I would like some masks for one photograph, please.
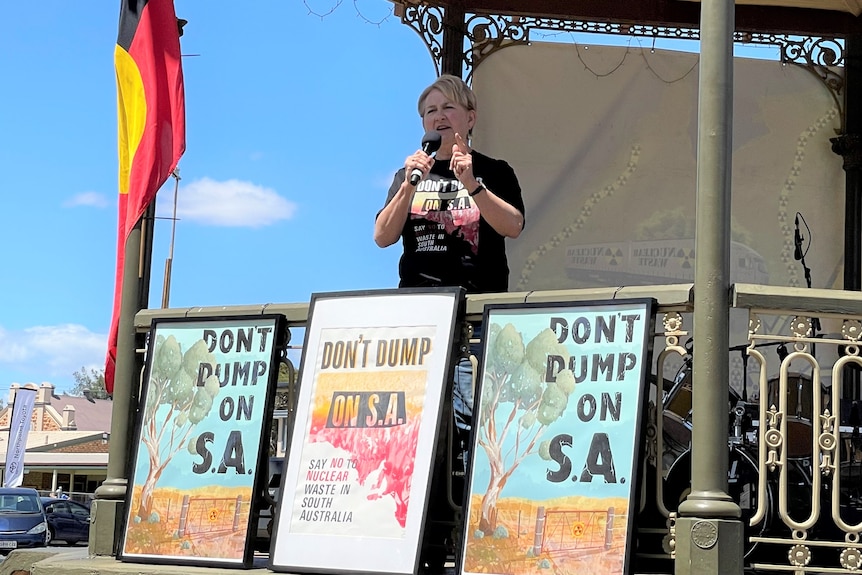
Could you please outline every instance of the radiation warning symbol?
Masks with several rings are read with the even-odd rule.
[[[218,509],[214,508],[213,508],[209,510],[208,514],[208,518],[210,522],[216,522],[219,520],[219,516],[220,514]]]
[[[585,532],[585,524],[580,521],[576,521],[572,526],[572,533],[573,537],[578,538],[582,537]]]
[[[614,266],[619,265],[619,262],[624,255],[621,248],[617,248],[615,252],[612,248],[608,248],[605,253],[605,256],[608,257],[607,265]]]
[[[695,253],[693,249],[690,249],[687,253],[684,249],[679,249],[677,253],[677,257],[682,259],[681,267],[684,269],[692,268],[694,259],[695,257]]]

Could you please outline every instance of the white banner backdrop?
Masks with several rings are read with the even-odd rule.
[[[479,99],[479,117],[473,144],[478,150],[512,163],[520,180],[526,204],[527,226],[519,239],[508,242],[511,291],[645,284],[693,282],[699,54],[645,49],[532,42],[529,46],[508,47],[493,54],[474,70],[473,85]],[[839,112],[829,91],[812,73],[797,66],[771,61],[736,58],[734,74],[731,280],[740,282],[806,287],[802,265],[794,259],[794,223],[796,212],[802,213],[801,228],[814,287],[842,287],[844,176],[841,157],[832,152],[830,141],[839,126]]]

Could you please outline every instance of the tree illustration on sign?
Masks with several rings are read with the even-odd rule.
[[[563,365],[568,365],[570,354],[551,329],[545,328],[525,346],[522,334],[510,323],[501,328],[499,324],[491,324],[482,385],[478,436],[478,443],[488,457],[490,472],[489,483],[482,500],[479,530],[490,536],[497,527],[496,516],[497,501],[510,476],[529,454],[536,453],[536,444],[546,427],[561,417],[568,404],[568,399],[575,388],[575,379],[571,369],[561,369],[553,378],[547,375],[548,356],[554,355],[563,359]],[[514,436],[507,443],[510,434]]]
[[[185,446],[194,446],[191,435],[196,426],[209,414],[220,388],[218,377],[214,374],[206,378],[202,385],[197,385],[201,364],[215,365],[215,358],[203,340],[198,340],[184,354],[176,337],[160,335],[156,338],[141,431],[141,441],[147,449],[149,468],[146,480],[143,486],[137,516],[144,520],[149,518],[152,512],[152,495],[161,475],[174,456]]]

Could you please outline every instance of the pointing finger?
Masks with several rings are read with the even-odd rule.
[[[461,151],[466,153],[467,149],[467,147],[466,142],[465,142],[460,134],[456,132],[455,135],[456,144],[461,150]]]

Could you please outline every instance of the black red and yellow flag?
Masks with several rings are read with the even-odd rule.
[[[113,312],[109,336],[105,375],[107,391],[113,393],[126,238],[177,165],[185,149],[185,119],[184,88],[179,39],[180,31],[172,0],[121,0],[118,37],[115,49],[115,64],[118,100],[119,162],[119,206],[118,251]]]

